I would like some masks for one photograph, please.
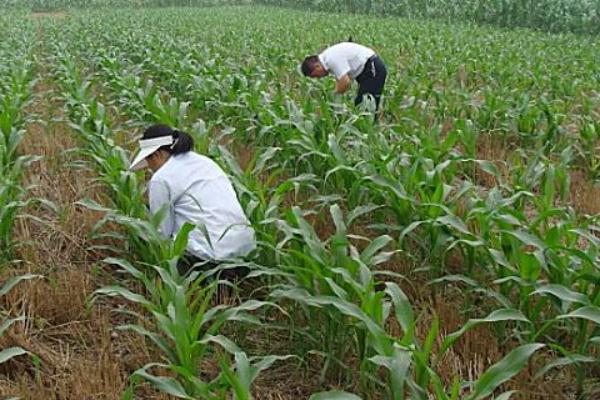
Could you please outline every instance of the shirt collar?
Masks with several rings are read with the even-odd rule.
[[[319,53],[318,58],[320,62],[323,66],[327,72],[329,72],[329,68],[326,61],[321,53],[320,55]]]

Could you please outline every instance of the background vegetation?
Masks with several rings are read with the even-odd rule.
[[[451,22],[486,24],[490,24],[502,27],[523,27],[552,32],[570,32],[584,34],[600,34],[600,2],[596,0],[433,0],[426,1],[414,0],[240,0],[92,0],[88,1],[72,0],[1,0],[0,7],[25,8],[37,11],[52,11],[76,8],[153,7],[180,6],[200,6],[258,4],[288,7],[318,11],[361,13],[369,13],[385,16],[400,16],[414,18],[433,18]]]

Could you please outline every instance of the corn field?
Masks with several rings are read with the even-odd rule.
[[[289,8],[291,1],[263,1],[266,5],[223,6],[232,2],[140,2],[144,5],[210,5],[214,7],[120,9],[116,4],[79,10],[76,0],[66,12],[38,16],[18,8],[1,15],[0,70],[0,253],[1,257],[0,394],[6,398],[107,399],[470,399],[592,399],[600,397],[600,125],[600,40],[590,35],[554,34],[447,22],[452,20],[597,34],[597,2],[453,2],[371,1],[294,2],[294,7],[393,15],[330,14]],[[178,275],[175,262],[184,252],[190,227],[185,227],[174,241],[164,241],[158,231],[161,217],[148,214],[145,175],[127,170],[141,130],[154,123],[166,123],[193,135],[198,153],[210,156],[227,172],[258,238],[258,248],[251,256],[185,278]],[[303,57],[349,37],[374,48],[389,67],[382,117],[373,119],[373,103],[355,109],[347,98],[332,96],[333,80],[304,80],[297,68]],[[251,272],[239,285],[214,280],[219,269],[245,267]],[[217,301],[219,283],[234,286],[228,302]],[[65,288],[73,274],[84,274],[75,287]],[[63,9],[61,2],[45,2],[48,10]],[[64,312],[60,315],[47,304],[55,302]],[[441,17],[445,22],[413,18]]]

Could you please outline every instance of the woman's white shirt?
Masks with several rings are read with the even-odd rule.
[[[221,168],[211,159],[191,151],[185,153],[171,156],[164,165],[154,173],[149,183],[150,212],[154,214],[166,206],[166,215],[161,224],[160,231],[163,236],[174,239],[186,221],[198,227],[189,234],[188,251],[199,258],[207,260],[223,260],[246,255],[255,248],[255,239],[254,232],[240,205],[231,183]]]

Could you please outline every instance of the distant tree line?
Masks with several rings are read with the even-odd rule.
[[[322,11],[362,13],[372,13],[380,15],[394,15],[408,17],[441,19],[451,21],[474,22],[480,24],[489,24],[505,27],[523,27],[537,29],[552,32],[568,32],[590,34],[600,34],[600,0],[257,0],[253,3],[308,9]]]
[[[251,4],[254,0],[0,0],[0,8],[27,9],[36,12],[46,12],[78,8],[109,8],[132,7],[136,8],[141,7],[159,7],[182,6],[209,6],[228,5]]]
[[[206,6],[244,4],[257,4],[304,9],[319,11],[361,13],[418,18],[432,18],[450,21],[474,22],[480,24],[490,24],[503,27],[524,27],[553,32],[570,32],[584,34],[600,34],[600,0],[0,0],[0,8],[26,8],[35,11],[52,11],[71,8],[129,7],[194,6]]]

